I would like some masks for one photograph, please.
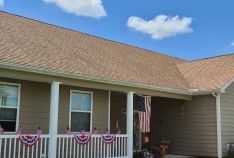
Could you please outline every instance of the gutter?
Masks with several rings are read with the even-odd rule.
[[[220,92],[217,93],[213,92],[212,94],[216,99],[216,114],[217,130],[217,152],[218,158],[222,158],[222,133],[221,118],[221,101]]]
[[[126,81],[123,81],[108,79],[100,77],[93,76],[80,74],[68,73],[55,70],[51,69],[47,69],[43,68],[30,66],[24,65],[16,64],[0,61],[0,68],[3,68],[13,70],[21,71],[25,72],[34,73],[45,75],[55,76],[60,77],[64,77],[74,79],[78,79],[82,80],[95,82],[104,83],[115,85],[130,87],[146,89],[151,90],[157,90],[163,92],[179,94],[184,95],[191,95],[189,96],[196,95],[203,95],[212,94],[212,92],[218,92],[221,90],[209,90],[201,91],[203,90],[193,89],[183,90],[171,88],[164,87],[139,83],[130,82]],[[234,82],[234,77],[233,80],[232,82]],[[229,85],[228,83],[227,88]]]
[[[159,91],[173,93],[187,95],[192,95],[192,93],[187,90],[181,90],[172,88],[168,88],[159,86],[148,85],[146,84],[136,83],[125,81],[114,80],[102,78],[103,77],[98,77],[80,74],[68,73],[55,70],[29,66],[9,63],[0,61],[0,68],[3,68],[12,70],[16,70],[25,72],[41,74],[46,75],[50,75],[60,77],[64,77],[68,78],[77,79],[83,80],[96,82],[103,83],[108,83],[108,84],[124,86],[137,88],[141,88],[151,90],[157,90]]]

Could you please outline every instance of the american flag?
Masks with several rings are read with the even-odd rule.
[[[150,126],[151,110],[151,97],[149,96],[138,96],[138,108],[139,122],[141,131],[145,133],[146,132],[150,132]]]

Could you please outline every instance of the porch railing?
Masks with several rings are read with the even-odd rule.
[[[42,135],[41,137],[34,146],[30,147],[24,145],[19,141],[18,136],[19,135],[0,135],[0,157],[3,158],[46,158],[48,154],[48,147],[49,135]]]
[[[57,142],[57,158],[123,158],[127,157],[127,135],[116,135],[116,140],[111,144],[105,144],[102,139],[102,135],[92,135],[92,139],[88,144],[84,145],[77,144],[73,136],[65,135],[58,135]],[[41,135],[41,137],[35,145],[31,147],[27,147],[20,142],[17,135],[0,135],[0,157],[3,158],[48,158],[48,151],[49,135]]]

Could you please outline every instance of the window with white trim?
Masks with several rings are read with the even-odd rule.
[[[15,132],[17,127],[17,119],[19,103],[19,86],[17,85],[11,85],[0,83],[0,124],[3,129],[7,132]]]
[[[71,91],[70,112],[70,123],[71,131],[78,131],[82,130],[82,129],[86,131],[90,131],[91,125],[92,107],[92,94],[91,92],[75,91]]]

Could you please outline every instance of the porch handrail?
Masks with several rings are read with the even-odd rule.
[[[77,133],[73,133],[72,135],[62,134],[58,134],[57,136],[58,138],[62,138],[65,137],[63,138],[71,137]],[[106,134],[93,134],[90,136],[94,138],[97,137],[101,137]],[[117,137],[127,137],[127,134],[112,134],[115,135]]]

